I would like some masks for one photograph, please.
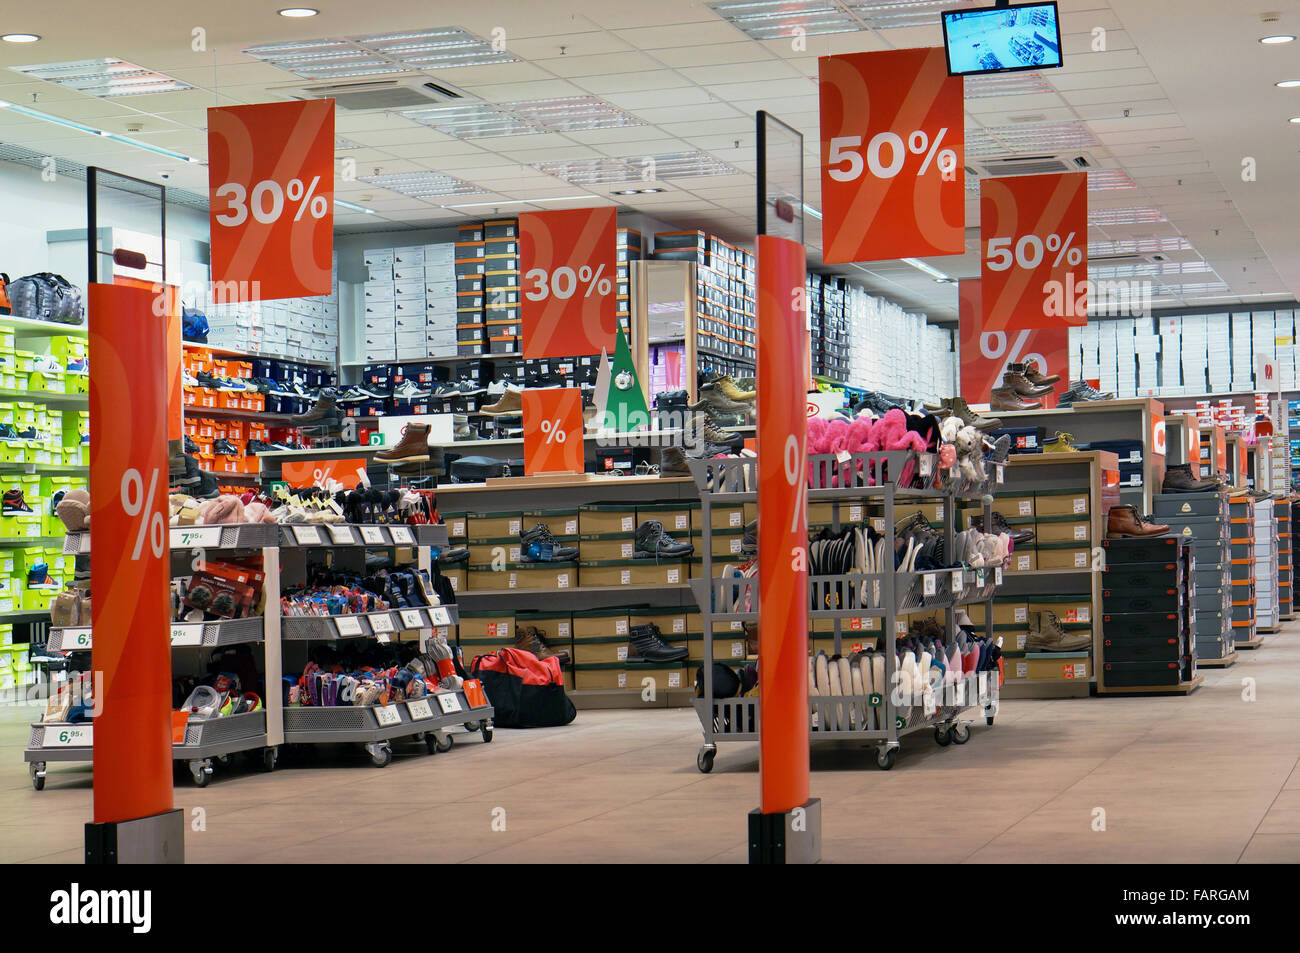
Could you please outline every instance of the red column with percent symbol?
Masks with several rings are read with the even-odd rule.
[[[807,564],[806,462],[808,337],[803,309],[806,269],[804,247],[786,238],[757,236],[758,399],[757,416],[759,542],[760,644],[760,768],[761,810],[764,815],[789,812],[808,803],[810,765],[807,660],[808,591]]]
[[[949,77],[942,47],[825,56],[819,59],[821,151],[821,189],[825,264],[958,254],[965,250],[964,117],[962,77]]]
[[[208,109],[208,140],[212,282],[217,300],[245,301],[330,294],[332,279],[334,175],[334,103],[333,99],[212,108]]]
[[[981,180],[981,272],[985,332],[1035,328],[1081,326],[1087,323],[1087,250],[1088,228],[1087,173],[1070,173],[1059,175],[1029,175]]]
[[[545,473],[584,473],[583,424],[580,388],[550,388],[546,389],[526,389],[522,393],[525,463],[525,474],[530,475]]]
[[[985,331],[980,279],[962,279],[959,287],[960,393],[971,402],[989,402],[991,389],[998,386],[1008,363],[1034,360],[1045,375],[1057,375],[1065,382],[1069,374],[1069,330],[1065,326],[1007,331]],[[1056,407],[1057,392],[1053,391],[1040,399],[1045,407]]]
[[[144,289],[91,283],[89,291],[89,355],[94,370],[90,384],[91,457],[89,478],[92,528],[91,573],[96,583],[92,605],[93,666],[102,680],[93,727],[95,823],[113,823],[162,814],[172,809],[171,672],[169,633],[169,577],[166,344],[165,322],[153,314],[154,295]]]
[[[614,281],[617,275],[616,248],[616,209],[610,207],[528,212],[519,214],[520,266],[522,277],[522,353],[525,360],[598,354],[613,350],[617,320]]]

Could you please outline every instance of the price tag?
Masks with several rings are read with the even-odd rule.
[[[1016,557],[1017,561],[1017,569],[1020,571],[1028,571],[1030,568],[1031,557],[1028,555],[1021,555]]]
[[[314,526],[292,525],[292,529],[295,539],[299,545],[320,545],[322,541],[318,527]]]
[[[384,545],[386,541],[383,531],[379,526],[362,526],[360,529],[362,539],[364,543],[372,545]]]
[[[959,593],[963,587],[963,572],[960,570],[955,570],[951,576],[951,591],[954,593]]]
[[[1001,567],[995,567],[995,585],[999,586],[1002,585],[1003,579],[1003,571]]]
[[[1090,608],[1086,606],[1082,606],[1078,608],[1077,617],[1079,622],[1090,622]]]
[[[380,707],[374,708],[374,712],[379,725],[384,727],[401,724],[401,717],[396,705]]]
[[[203,632],[203,623],[192,623],[188,624],[172,624],[170,628],[170,643],[173,647],[180,646],[198,646],[202,644]]]
[[[220,540],[221,526],[196,528],[170,528],[170,544],[172,548],[198,548],[219,546]],[[83,548],[89,541],[89,534],[82,534]]]
[[[1078,514],[1084,513],[1086,511],[1087,503],[1087,499],[1082,497],[1072,499],[1073,513]]]
[[[895,627],[896,635],[906,635],[908,631],[908,625],[906,621],[898,618],[895,622]]]
[[[1028,516],[1032,515],[1032,500],[1021,500],[1018,504],[1018,512],[1020,516]]]
[[[1019,661],[1016,664],[1016,677],[1022,679],[1028,677],[1028,666],[1027,662]]]
[[[91,648],[92,642],[91,630],[88,626],[80,628],[66,628],[62,630],[61,646],[63,651]]]
[[[983,569],[976,569],[976,585],[982,588],[985,584],[985,573]]]
[[[742,631],[744,626],[742,621],[738,620],[734,620],[729,623],[731,631]]]
[[[629,623],[627,619],[616,619],[615,624],[615,630],[617,635],[624,635],[628,634],[629,628]]]
[[[681,671],[669,671],[667,679],[669,688],[681,688]]]
[[[517,573],[511,572],[508,576],[508,588],[513,589],[517,588],[518,579],[517,577]]]
[[[434,626],[447,626],[451,624],[450,615],[446,607],[438,606],[429,608],[429,612]]]
[[[436,696],[439,702],[442,712],[446,714],[462,711],[463,708],[457,695],[453,693],[445,693]]]
[[[877,532],[882,533],[885,531],[885,523],[884,519],[880,517],[872,518],[872,526]]]
[[[925,477],[930,476],[933,470],[933,457],[928,454],[922,454],[919,463],[920,476]]]
[[[730,554],[739,554],[742,547],[742,540],[738,538],[732,538],[729,542]]]
[[[672,631],[675,633],[683,633],[685,630],[685,619],[681,617],[674,617],[672,625]]]
[[[836,455],[836,461],[840,464],[847,464],[851,459],[851,454],[847,451],[840,450]]]
[[[743,511],[736,510],[729,513],[729,526],[733,528],[743,526]]]
[[[631,574],[630,570],[620,570],[620,584],[625,585],[629,585],[631,582]]]
[[[394,544],[401,545],[414,545],[415,541],[411,531],[408,527],[395,525],[389,527],[389,531],[392,537]]]
[[[680,568],[671,568],[667,570],[667,582],[670,584],[679,584],[680,580]]]
[[[626,559],[633,558],[634,554],[634,543],[630,542],[621,544],[620,550],[621,557]]]
[[[381,613],[368,616],[369,621],[373,632],[377,635],[391,633],[395,631],[394,625],[391,616],[386,613]]]
[[[570,586],[570,573],[566,572],[557,574],[557,589],[568,589]]]
[[[626,532],[633,531],[635,524],[635,517],[622,517],[620,523],[621,531]]]
[[[850,522],[858,522],[862,520],[863,516],[863,508],[861,504],[851,504],[848,510]]]
[[[744,658],[746,645],[742,642],[731,642],[731,656],[734,658]]]
[[[1073,536],[1076,541],[1082,541],[1088,539],[1088,526],[1085,524],[1079,524],[1074,526],[1073,531]]]
[[[450,525],[450,536],[458,538],[466,536],[466,524],[464,520],[455,520]]]
[[[999,484],[1003,484],[1005,480],[1005,468],[1002,464],[995,465],[996,482]]]
[[[93,742],[93,726],[87,725],[85,726],[77,726],[61,727],[56,730],[47,728],[43,735],[43,748],[91,746]]]
[[[578,521],[575,519],[568,519],[565,524],[565,535],[571,536],[578,534]]]
[[[425,627],[424,619],[422,613],[418,610],[400,610],[400,617],[404,630],[413,630]]]
[[[349,545],[355,543],[355,538],[350,527],[338,524],[327,524],[326,527],[334,544]]]
[[[935,595],[937,587],[935,574],[926,572],[923,576],[923,593],[926,597]]]
[[[1085,551],[1079,551],[1074,554],[1074,566],[1077,568],[1087,568],[1089,553]]]
[[[433,713],[430,705],[427,699],[420,699],[407,703],[408,713],[413,721],[428,719],[433,717]]]
[[[361,636],[363,632],[359,619],[352,616],[339,616],[334,618],[335,625],[338,635],[342,637],[357,636]]]
[[[626,661],[627,657],[627,646],[618,646],[616,650],[616,661]]]

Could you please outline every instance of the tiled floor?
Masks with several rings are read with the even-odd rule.
[[[908,738],[894,771],[879,771],[869,750],[851,745],[814,747],[812,791],[824,801],[824,857],[827,861],[1158,862],[1300,862],[1300,625],[1292,623],[1228,670],[1205,670],[1205,684],[1189,697],[1004,702],[996,726],[977,725],[967,746],[939,749],[926,734]],[[176,802],[192,821],[185,848],[189,862],[309,862],[334,851],[341,838],[382,835],[385,857],[416,861],[744,862],[746,813],[757,801],[756,745],[721,746],[714,773],[703,777],[694,766],[701,735],[692,710],[586,711],[566,729],[497,732],[491,745],[461,733],[453,751],[432,756],[413,751],[379,771],[356,749],[300,750],[269,776],[242,765],[218,772],[208,789],[195,789],[184,771],[177,775]],[[0,862],[76,862],[81,858],[82,824],[90,816],[90,768],[52,765],[45,791],[33,792],[22,756],[29,710],[0,708]],[[1246,679],[1254,679],[1254,701],[1247,701]]]

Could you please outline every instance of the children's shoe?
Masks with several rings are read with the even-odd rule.
[[[4,493],[1,503],[3,515],[10,515],[20,513],[33,513],[32,508],[25,502],[22,489],[12,488]]]

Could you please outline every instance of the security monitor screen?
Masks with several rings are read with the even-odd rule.
[[[948,67],[950,75],[971,75],[1062,67],[1062,55],[1057,6],[1054,2],[1005,7],[955,10],[942,13]]]

